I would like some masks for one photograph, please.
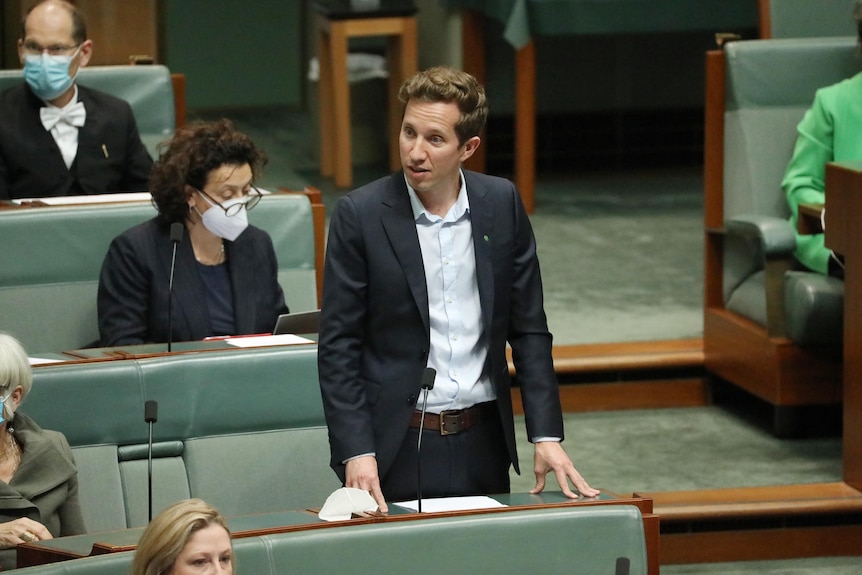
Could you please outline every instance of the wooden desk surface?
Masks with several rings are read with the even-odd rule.
[[[570,500],[560,492],[547,492],[535,495],[521,493],[497,495],[492,497],[508,507],[487,509],[417,514],[395,504],[390,505],[390,514],[366,513],[345,521],[326,522],[318,518],[315,510],[286,511],[229,518],[228,523],[233,538],[239,538],[315,529],[382,522],[407,521],[491,513],[503,513],[514,510],[537,509],[563,506],[630,505],[637,506],[643,515],[649,570],[650,575],[659,575],[659,518],[653,514],[653,504],[651,499],[634,495],[627,497],[605,492],[597,498]],[[124,530],[75,536],[18,545],[18,568],[102,554],[134,550],[144,528],[136,528]]]

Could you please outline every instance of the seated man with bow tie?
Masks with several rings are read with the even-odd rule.
[[[133,114],[127,102],[75,83],[78,69],[88,64],[94,45],[87,37],[85,22],[79,9],[63,0],[44,0],[29,10],[23,20],[21,36],[18,41],[18,52],[23,65],[25,82],[0,94],[0,199],[82,195],[146,190],[152,160],[141,141]]]

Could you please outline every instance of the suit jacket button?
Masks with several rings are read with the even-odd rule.
[[[415,404],[417,400],[417,396],[412,394],[407,398],[407,402],[409,405],[413,405]]]

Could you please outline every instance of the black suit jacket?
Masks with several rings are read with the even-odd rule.
[[[332,214],[326,255],[319,346],[319,375],[330,438],[333,468],[344,481],[344,459],[375,451],[380,477],[384,477],[403,441],[420,393],[422,371],[427,365],[430,343],[429,315],[425,273],[416,227],[403,174],[398,173],[366,185],[340,199]],[[509,376],[505,351],[507,340],[511,346],[524,400],[529,437],[564,437],[557,382],[551,356],[552,341],[543,308],[542,284],[532,229],[516,188],[509,180],[464,171],[470,209],[484,340],[488,346],[486,371],[492,379],[504,427],[503,434],[513,464],[518,471]]]
[[[113,240],[103,262],[98,291],[98,315],[101,345],[108,346],[168,341],[168,297],[172,249],[169,228],[155,218],[128,230]],[[267,233],[250,225],[234,242],[224,241],[232,289],[236,334],[271,333],[279,315],[288,311],[277,278],[277,262],[271,239]],[[208,309],[191,242],[187,237],[178,244],[173,284],[172,341],[199,340],[212,335]]]
[[[45,104],[23,83],[0,94],[0,199],[81,195],[134,191],[146,191],[152,160],[141,141],[132,111],[127,102],[96,90],[78,86],[78,100],[84,103],[87,114],[85,125],[79,129],[78,151],[71,169],[67,168],[55,140],[41,123],[39,110]]]

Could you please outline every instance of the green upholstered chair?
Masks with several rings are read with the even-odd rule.
[[[131,571],[134,552],[128,551],[124,552],[111,553],[71,560],[38,565],[17,569],[13,572],[22,575],[128,575]]]
[[[31,354],[82,348],[98,340],[96,296],[101,265],[110,242],[123,231],[154,216],[156,212],[149,202],[135,204],[0,210],[0,235],[7,239],[6,249],[0,252],[0,329],[14,334]]]
[[[261,537],[268,549],[273,573],[290,573],[294,575],[335,575],[343,573],[348,565],[373,565],[375,573],[386,575],[409,573],[413,575],[438,575],[442,573],[470,573],[519,574],[535,571],[537,565],[542,575],[593,575],[605,573],[643,575],[647,573],[646,547],[641,513],[635,506],[607,505],[591,507],[563,507],[418,520],[407,522],[392,522],[302,531]],[[237,553],[238,564],[244,555]]]
[[[780,185],[797,137],[796,126],[812,102],[816,89],[849,77],[861,69],[854,37],[765,40],[732,42],[707,56],[705,191],[706,257],[704,341],[707,369],[776,406],[775,431],[781,434],[795,431],[796,406],[835,403],[841,400],[841,376],[840,349],[843,309],[843,281],[794,270],[795,233],[787,220],[790,211]]]
[[[759,0],[760,38],[797,38],[843,36],[851,36],[856,33],[854,20],[852,16],[855,0]]]
[[[568,506],[444,517],[339,526],[258,536],[235,538],[232,543],[238,572],[259,575],[339,575],[356,565],[372,565],[375,573],[381,575],[438,575],[442,573],[494,573],[500,575],[518,575],[535,570],[537,564],[545,575],[593,575],[607,573],[646,575],[648,568],[642,516],[636,507],[625,505]],[[128,575],[134,552],[121,552],[25,568],[15,572],[25,575]]]
[[[158,143],[169,138],[173,133],[177,125],[172,77],[168,68],[160,65],[130,65],[128,66],[97,66],[85,67],[80,70],[77,80],[81,85],[97,89],[127,101],[130,105],[134,114],[142,140],[153,158],[157,157],[156,148]],[[23,82],[22,70],[1,70],[0,75],[0,91]]]
[[[8,238],[7,248],[0,251],[0,329],[14,334],[31,354],[80,349],[99,340],[96,296],[101,265],[111,241],[122,232],[154,216],[157,212],[149,202],[129,202],[121,204],[81,206],[57,206],[37,208],[0,210],[0,237]],[[265,197],[249,215],[250,222],[268,232],[272,238],[278,262],[278,278],[291,312],[318,310],[318,282],[316,253],[323,249],[317,245],[316,219],[308,195],[293,193],[276,193]]]
[[[144,526],[148,516],[148,427],[143,418],[144,401],[158,401],[158,420],[153,429],[153,508],[155,513],[180,498],[201,497],[231,516],[320,506],[340,484],[329,466],[328,438],[318,383],[316,346],[304,345],[190,353],[101,362],[39,366],[34,371],[34,387],[21,408],[43,427],[63,432],[72,447],[79,473],[79,495],[85,522],[89,533]]]

